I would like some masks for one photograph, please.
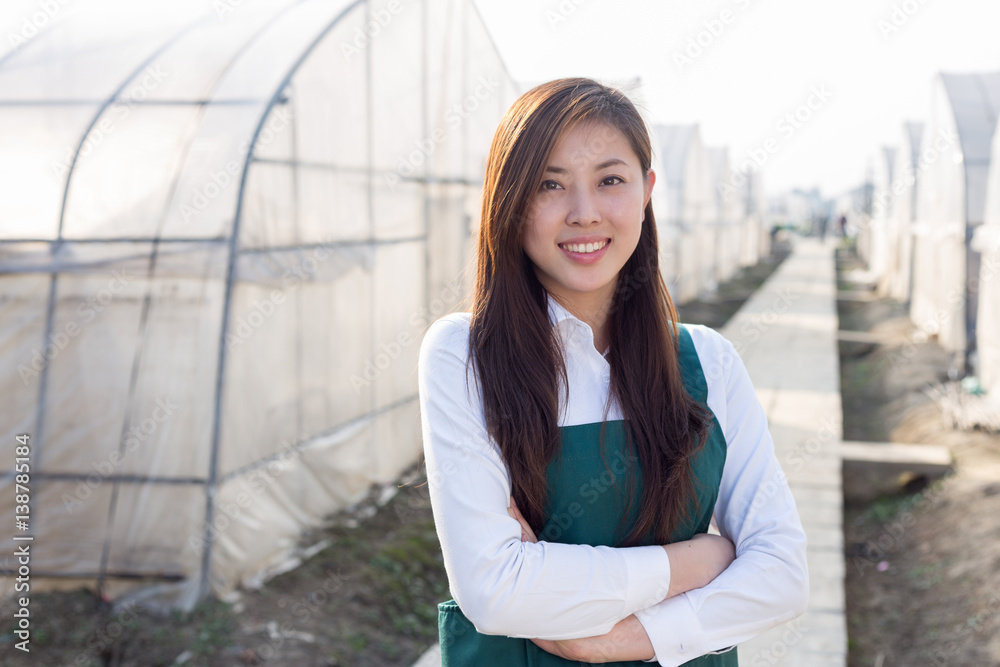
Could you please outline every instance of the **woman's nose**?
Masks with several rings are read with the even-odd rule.
[[[567,223],[585,226],[599,221],[600,215],[594,193],[587,188],[574,188],[571,192],[571,205],[567,215]]]

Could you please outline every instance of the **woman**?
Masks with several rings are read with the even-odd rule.
[[[804,533],[774,451],[764,414],[734,347],[711,328],[680,325],[659,270],[656,226],[650,199],[654,181],[649,134],[637,110],[622,93],[587,79],[563,79],[540,85],[516,100],[499,125],[487,160],[472,313],[453,313],[433,322],[421,344],[418,373],[423,439],[433,513],[453,599],[438,605],[443,665],[567,665],[572,661],[637,664],[736,666],[736,644],[804,612],[808,591]],[[721,536],[706,534],[714,514]]]

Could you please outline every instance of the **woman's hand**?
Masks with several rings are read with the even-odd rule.
[[[655,654],[644,628],[633,614],[615,625],[611,631],[603,635],[566,640],[548,640],[532,638],[533,642],[545,651],[566,659],[592,663],[651,659]],[[517,508],[512,495],[508,513],[521,524],[521,540],[533,543],[538,542],[533,530]]]
[[[526,520],[521,514],[517,507],[513,495],[511,498],[510,505],[508,509],[508,513],[521,524],[521,541],[527,541],[533,543],[537,543],[538,541],[531,527]]]
[[[622,661],[647,660],[653,658],[655,653],[646,631],[634,614],[618,622],[609,633],[590,637],[556,641],[540,639],[530,639],[545,651],[566,659],[589,663],[602,663]]]
[[[692,539],[663,546],[669,556],[671,569],[667,598],[705,586],[726,570],[736,557],[734,545],[731,541],[718,535],[702,533],[695,535]]]

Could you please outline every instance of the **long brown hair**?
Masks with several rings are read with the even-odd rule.
[[[482,393],[488,432],[496,442],[510,474],[516,505],[538,535],[546,522],[546,467],[561,447],[558,426],[558,378],[569,384],[558,338],[548,319],[546,290],[537,278],[522,242],[527,212],[532,195],[537,192],[549,156],[560,134],[583,120],[620,130],[638,157],[644,178],[651,166],[652,152],[648,130],[633,103],[621,92],[583,77],[551,81],[529,90],[512,105],[499,124],[490,149],[485,172],[470,331],[470,360],[475,363]],[[678,316],[659,270],[656,225],[651,201],[646,205],[638,246],[620,272],[608,314],[610,391],[632,429],[631,456],[639,456],[643,491],[636,522],[621,546],[636,546],[651,529],[658,543],[668,543],[674,530],[687,519],[688,505],[695,497],[689,462],[708,432],[711,416],[684,389],[678,359]],[[629,503],[634,506],[637,482],[630,466]]]

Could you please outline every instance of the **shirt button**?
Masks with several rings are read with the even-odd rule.
[[[605,384],[608,384],[610,381],[610,371],[606,370],[602,372],[602,379]]]

